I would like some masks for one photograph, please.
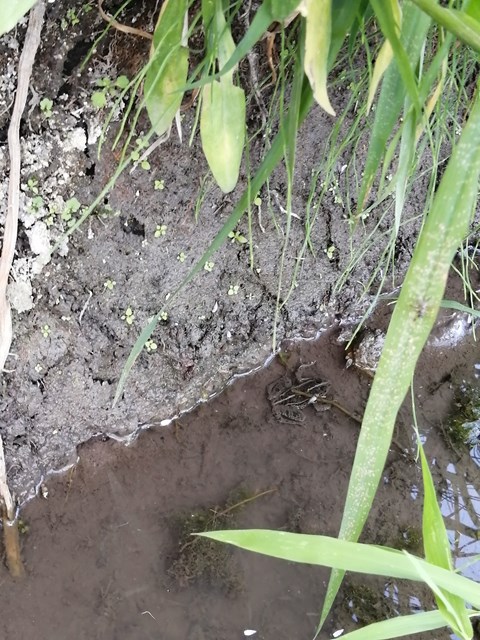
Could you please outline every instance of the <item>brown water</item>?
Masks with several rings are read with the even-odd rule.
[[[319,413],[310,406],[301,410],[304,422],[288,424],[277,419],[266,387],[286,374],[293,378],[300,369],[302,377],[330,382],[329,395],[354,414],[362,414],[371,379],[353,367],[345,368],[344,348],[336,343],[337,330],[332,330],[316,342],[285,345],[283,358],[254,375],[237,380],[214,400],[166,427],[146,430],[130,448],[116,441],[98,439],[81,448],[79,465],[62,477],[52,477],[43,485],[49,496],[31,501],[21,513],[28,530],[23,537],[23,552],[29,577],[15,584],[4,571],[0,579],[2,637],[23,640],[148,640],[228,640],[245,638],[245,630],[257,631],[252,637],[265,640],[312,639],[329,572],[319,568],[296,565],[218,546],[203,546],[181,538],[181,530],[203,509],[209,526],[254,527],[336,535],[358,432],[357,422],[335,408]],[[466,378],[475,380],[475,364],[480,362],[479,348],[470,336],[454,347],[431,346],[421,359],[415,384],[418,418],[436,481],[459,556],[478,552],[475,534],[477,527],[478,467],[468,454],[459,461],[445,443],[439,427],[452,407],[454,386]],[[421,511],[419,467],[400,449],[412,447],[411,413],[407,403],[400,413],[396,435],[375,505],[363,537],[364,541],[398,546],[400,539],[413,540]],[[431,597],[419,586],[404,587],[359,576],[348,576],[336,607],[320,637],[328,639],[337,628],[355,628],[354,618],[368,622],[372,607],[358,602],[374,594],[376,613],[408,612],[418,599],[425,608],[433,606]],[[423,638],[449,638],[446,630]],[[266,491],[270,492],[239,505],[241,501]],[[436,334],[446,336],[445,327]]]

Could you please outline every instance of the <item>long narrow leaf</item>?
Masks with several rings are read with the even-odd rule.
[[[418,439],[418,443],[421,462],[424,490],[423,523],[422,528],[426,561],[448,570],[453,570],[450,546],[446,528],[436,497],[436,493],[429,467],[420,439]],[[473,634],[472,627],[465,608],[465,601],[458,597],[440,590],[437,593],[430,583],[430,587],[434,591],[438,608],[458,636],[462,638],[471,638]]]
[[[363,208],[378,170],[389,139],[398,120],[406,95],[405,87],[397,65],[391,64],[385,74],[375,112],[375,118],[364,170],[364,176],[358,199],[358,214]],[[429,17],[411,3],[406,3],[403,11],[401,41],[404,48],[407,52],[410,63],[414,68],[417,63],[431,22]]]
[[[480,171],[480,97],[478,92],[468,121],[453,151],[416,246],[399,298],[394,310],[366,408],[358,443],[341,525],[340,537],[357,541],[367,517],[382,473],[391,440],[397,414],[410,385],[418,357],[427,339],[436,317],[443,295],[451,261],[457,248],[466,234],[477,197]],[[323,622],[332,604],[342,579],[341,573],[334,572],[331,578],[321,618]]]
[[[470,15],[464,11],[443,7],[435,0],[412,0],[412,2],[433,18],[435,22],[456,35],[462,41],[473,48],[480,53],[480,21],[473,16],[474,12]],[[473,5],[477,4],[476,12],[478,16],[478,0],[474,0]]]
[[[442,615],[437,609],[433,611],[423,612],[415,614],[400,616],[384,621],[370,624],[362,628],[341,636],[341,640],[387,640],[425,632],[441,628],[446,626],[446,622]]]
[[[236,546],[246,550],[289,561],[333,568],[374,575],[419,581],[423,580],[417,567],[426,572],[437,586],[470,602],[480,610],[480,584],[456,573],[429,563],[425,560],[415,557],[415,563],[407,561],[405,552],[390,548],[352,542],[326,536],[294,533],[279,531],[252,529],[250,530],[227,530],[196,534]]]

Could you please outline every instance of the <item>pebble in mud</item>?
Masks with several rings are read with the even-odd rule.
[[[347,355],[347,366],[354,366],[370,375],[375,372],[378,364],[385,340],[385,333],[377,329],[375,330],[368,330],[363,333],[361,338],[352,348]]]

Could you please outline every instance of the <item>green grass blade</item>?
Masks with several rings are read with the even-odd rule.
[[[395,63],[398,67],[399,72],[411,101],[417,113],[420,113],[420,104],[418,94],[417,85],[413,68],[410,60],[398,34],[398,24],[397,19],[399,10],[397,6],[398,0],[370,0],[381,29],[384,35],[390,43],[392,48]]]
[[[422,633],[447,626],[442,614],[437,610],[420,613],[396,617],[392,619],[370,624],[367,626],[341,636],[342,640],[387,640],[406,636],[410,636],[417,633]]]
[[[441,308],[451,309],[457,311],[462,312],[477,318],[480,318],[480,311],[473,309],[473,308],[453,300],[448,300],[444,299],[441,303]]]
[[[480,21],[473,15],[469,15],[467,12],[440,6],[440,4],[434,0],[412,0],[412,2],[420,8],[427,14],[437,23],[452,33],[460,40],[480,53]],[[472,7],[477,1],[477,7],[476,11],[478,11],[478,0],[474,0]]]
[[[348,571],[415,581],[424,581],[419,572],[427,572],[432,581],[439,587],[468,601],[476,608],[480,609],[480,585],[472,580],[456,573],[429,563],[422,559],[391,548],[352,542],[326,536],[257,529],[233,530],[218,531],[196,534],[236,546],[246,550],[288,561],[327,567]],[[415,563],[407,561],[406,555],[415,558]]]
[[[433,325],[442,299],[451,262],[455,252],[466,234],[477,197],[480,171],[480,97],[478,91],[471,113],[458,142],[453,151],[416,246],[400,295],[391,319],[384,346],[365,411],[352,471],[339,536],[351,540],[358,539],[371,507],[385,462],[399,408],[405,397],[412,379],[417,360]],[[342,575],[334,571],[329,585],[321,619],[323,623],[341,583]]]
[[[421,462],[424,491],[423,520],[422,529],[426,561],[448,570],[453,570],[453,565],[449,541],[444,521],[437,501],[435,488],[426,457],[419,437],[418,443]],[[465,601],[458,597],[440,590],[436,591],[430,583],[429,587],[434,591],[436,603],[440,611],[449,625],[460,638],[472,638],[473,630],[465,606]],[[425,582],[429,583],[424,577]]]
[[[374,123],[364,170],[364,176],[358,199],[358,215],[362,211],[378,170],[390,137],[398,120],[406,95],[404,84],[397,65],[392,63],[385,73],[375,113]],[[416,66],[431,22],[429,17],[411,3],[407,3],[404,7],[402,23],[401,41],[404,49],[408,52],[408,56],[412,69]]]

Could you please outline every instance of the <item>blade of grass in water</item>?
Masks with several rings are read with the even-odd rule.
[[[399,298],[393,313],[365,412],[350,480],[339,537],[357,541],[370,510],[383,469],[391,440],[397,414],[410,385],[417,360],[433,325],[442,299],[451,262],[456,250],[466,235],[477,197],[480,172],[480,95],[478,89],[472,111],[458,142],[453,151],[416,246]],[[320,621],[322,625],[330,609],[343,577],[343,572],[334,571],[331,577]]]

